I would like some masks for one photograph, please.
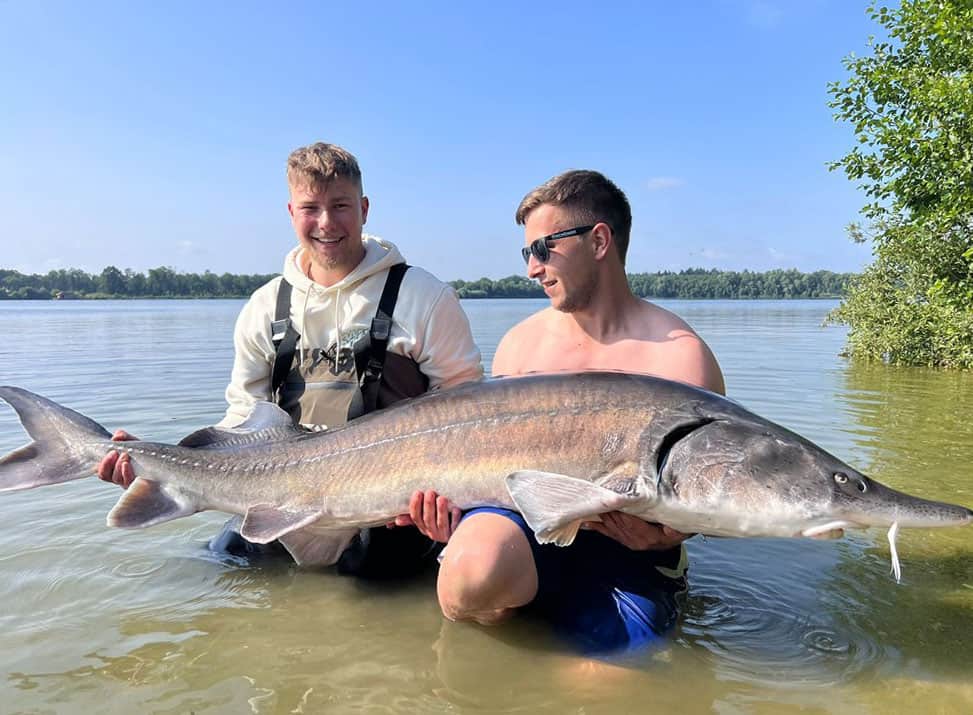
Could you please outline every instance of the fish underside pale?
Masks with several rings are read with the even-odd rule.
[[[463,509],[486,505],[509,507],[521,512],[541,543],[571,544],[581,523],[615,509],[684,532],[723,536],[830,536],[852,527],[890,526],[894,572],[899,575],[893,540],[898,527],[937,527],[971,523],[973,513],[966,507],[912,497],[870,479],[806,439],[756,415],[727,398],[683,384],[647,376],[607,372],[588,372],[487,380],[405,401],[330,431],[309,433],[294,427],[288,415],[271,402],[257,403],[247,421],[236,429],[204,428],[174,445],[144,441],[115,442],[101,425],[48,399],[16,387],[0,387],[0,397],[14,407],[33,442],[0,459],[0,491],[25,489],[86,477],[109,450],[129,454],[136,478],[107,516],[108,525],[127,528],[150,526],[208,509],[243,515],[241,535],[259,544],[279,539],[299,564],[331,565],[361,528],[383,524],[407,510],[410,495],[417,490],[435,490]]]

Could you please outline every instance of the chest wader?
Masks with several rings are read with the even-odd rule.
[[[280,284],[272,330],[275,353],[271,382],[273,399],[299,424],[312,429],[339,426],[354,418],[388,406],[402,399],[419,396],[428,390],[428,380],[413,359],[387,351],[395,307],[401,282],[409,266],[401,262],[390,268],[375,316],[367,330],[348,331],[347,344],[337,343],[326,348],[304,342],[299,352],[296,346],[301,337],[290,319],[291,285],[284,279]],[[424,536],[414,527],[390,528],[363,529],[338,560],[338,572],[373,578],[401,577],[417,572],[434,562],[442,546]]]
[[[402,399],[423,394],[428,388],[428,380],[413,359],[387,351],[395,307],[402,279],[408,267],[405,263],[390,267],[376,313],[369,327],[346,330],[346,337],[327,347],[316,345],[306,338],[302,341],[290,318],[291,285],[283,279],[279,287],[274,321],[271,326],[275,355],[271,376],[271,398],[299,424],[313,430],[339,426],[359,416],[388,406]],[[296,347],[300,340],[303,344],[299,352]]]

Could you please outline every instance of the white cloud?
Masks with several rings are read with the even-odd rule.
[[[653,177],[648,180],[647,187],[649,191],[661,191],[680,187],[685,185],[686,181],[684,179],[676,177]]]

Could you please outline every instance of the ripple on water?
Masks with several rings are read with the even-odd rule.
[[[115,565],[111,571],[111,575],[123,578],[143,578],[159,571],[165,568],[167,561],[163,560],[161,561],[156,558],[148,559],[150,558],[135,558],[127,559]]]
[[[677,640],[705,649],[714,660],[714,668],[723,678],[778,687],[838,684],[865,677],[897,655],[895,649],[883,644],[880,635],[869,621],[866,604],[873,600],[874,582],[861,577],[857,568],[847,569],[853,546],[800,540],[709,540],[694,547],[695,557],[690,574],[690,589]]]

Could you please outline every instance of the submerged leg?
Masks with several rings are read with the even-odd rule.
[[[487,626],[510,618],[515,609],[529,603],[537,593],[538,581],[530,545],[520,524],[508,517],[506,510],[480,509],[467,514],[451,538],[443,553],[437,585],[439,601],[444,616],[452,620],[471,620]]]

